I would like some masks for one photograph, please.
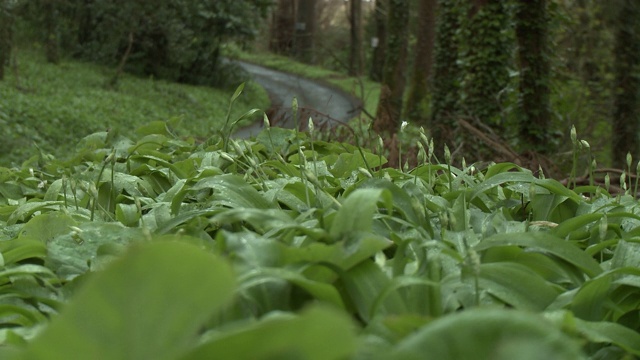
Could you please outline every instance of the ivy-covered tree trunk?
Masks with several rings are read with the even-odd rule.
[[[0,3],[0,80],[4,80],[4,72],[5,66],[9,64],[12,46],[13,22],[13,16],[8,1],[2,0]]]
[[[437,0],[419,0],[418,9],[418,22],[414,55],[414,60],[413,73],[410,80],[406,111],[408,120],[423,126],[428,126],[428,117],[426,105],[433,62],[433,56],[435,32],[435,17]]]
[[[375,81],[382,81],[384,65],[384,60],[386,52],[387,22],[387,16],[388,0],[376,0],[374,12],[375,34],[375,38],[372,45],[374,46],[370,73],[370,78]]]
[[[614,54],[615,82],[612,139],[612,161],[614,166],[623,168],[626,161],[626,155],[629,151],[635,160],[640,158],[640,146],[639,142],[640,120],[639,112],[640,104],[640,25],[638,19],[640,19],[640,4],[635,0],[623,0],[618,18]]]
[[[295,25],[294,50],[294,54],[296,58],[304,62],[312,64],[315,62],[315,47],[314,42],[316,23],[316,15],[315,10],[316,4],[316,0],[300,0],[297,5],[297,19]]]
[[[499,95],[507,87],[509,80],[508,68],[511,58],[511,43],[507,30],[509,23],[509,18],[504,4],[505,0],[473,0],[464,29],[464,47],[461,55],[465,70],[465,76],[463,82],[464,109],[467,114],[496,130],[500,131],[501,127]]]
[[[362,75],[362,71],[364,66],[363,47],[362,11],[362,0],[350,0],[350,12],[349,16],[350,20],[350,29],[351,41],[349,69],[349,75],[354,76],[358,76]]]
[[[551,129],[550,94],[549,84],[550,78],[550,67],[548,39],[547,33],[548,29],[547,0],[519,0],[515,10],[516,26],[515,30],[518,44],[518,55],[520,76],[519,89],[519,115],[518,119],[519,125],[519,138],[525,148],[541,153],[551,153],[554,149],[549,139],[554,129]]]
[[[458,60],[459,40],[457,35],[460,25],[459,0],[439,0],[437,21],[433,75],[433,87],[430,133],[436,145],[436,149],[439,153],[444,144],[453,145],[453,132],[455,128],[455,115],[459,110],[460,77],[461,69]]]
[[[388,27],[387,48],[380,96],[375,120],[373,126],[374,131],[380,134],[385,133],[395,133],[399,128],[400,120],[402,111],[404,90],[406,82],[405,76],[407,52],[408,38],[409,0],[389,0],[388,17]]]

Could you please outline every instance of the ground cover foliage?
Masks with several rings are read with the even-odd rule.
[[[57,65],[47,63],[43,56],[34,49],[25,47],[14,51],[14,64],[11,71],[7,72],[5,81],[0,82],[0,123],[3,140],[0,144],[0,164],[22,163],[34,154],[34,143],[46,152],[62,157],[73,152],[77,140],[95,132],[108,130],[128,133],[150,121],[170,121],[172,129],[177,135],[198,134],[205,137],[212,134],[223,125],[228,111],[228,100],[235,88],[222,89],[173,83],[148,77],[141,78],[126,74],[121,75],[117,86],[110,86],[109,82],[117,70],[65,58]],[[266,91],[252,82],[247,82],[246,91],[237,101],[238,106],[232,110],[231,116],[236,117],[245,109],[251,106],[266,109],[270,106]],[[241,72],[235,68],[235,74],[241,78]],[[232,73],[230,64],[226,72]]]
[[[229,139],[232,121],[228,121],[223,132],[201,143],[174,136],[165,123],[153,122],[130,134],[96,133],[82,139],[70,161],[47,156],[18,168],[0,168],[0,357],[4,359],[198,359],[209,358],[252,359],[482,359],[619,359],[640,356],[640,209],[634,196],[639,182],[624,175],[621,194],[611,195],[606,187],[586,186],[570,189],[556,181],[509,163],[457,167],[435,161],[429,139],[421,137],[420,165],[404,170],[384,168],[385,158],[370,150],[346,144],[316,140],[312,122],[308,132],[268,127],[253,140]]]

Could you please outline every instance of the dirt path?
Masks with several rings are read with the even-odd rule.
[[[314,123],[319,126],[334,126],[338,123],[334,120],[345,122],[359,115],[361,103],[359,99],[341,90],[319,82],[283,72],[244,62],[237,63],[252,76],[254,80],[266,89],[271,99],[271,107],[267,112],[272,126],[293,128],[296,122],[291,109],[292,98],[296,97],[298,102],[298,122],[301,128],[305,128],[309,117],[313,118]],[[234,136],[244,138],[255,136],[259,133],[263,125],[262,120],[252,125],[234,132]]]

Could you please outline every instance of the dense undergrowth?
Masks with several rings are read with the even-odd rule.
[[[0,83],[0,126],[3,140],[0,144],[0,164],[19,163],[37,153],[36,145],[48,153],[63,157],[72,152],[77,140],[97,131],[118,131],[128,133],[151,121],[168,121],[176,135],[199,134],[204,137],[210,136],[223,126],[228,109],[228,100],[234,89],[227,90],[178,84],[150,78],[146,79],[123,74],[115,87],[107,86],[116,73],[115,69],[64,59],[60,65],[48,64],[39,52],[19,49],[11,71],[7,71],[7,78]],[[232,110],[232,116],[238,116],[239,110],[254,106],[264,110],[269,107],[269,100],[265,90],[250,81],[243,96],[238,99],[239,106]]]
[[[290,358],[301,359],[619,359],[640,356],[640,209],[634,196],[638,183],[624,178],[621,194],[613,196],[603,187],[587,186],[571,189],[510,163],[494,163],[482,168],[433,163],[428,141],[423,136],[421,164],[405,171],[381,167],[387,159],[370,151],[347,144],[317,141],[314,133],[268,127],[253,141],[214,136],[200,144],[174,136],[164,123],[155,122],[127,136],[98,133],[86,137],[69,161],[46,157],[37,165],[0,169],[0,357],[4,359],[200,359],[207,358],[256,359]]]

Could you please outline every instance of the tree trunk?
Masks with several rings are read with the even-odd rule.
[[[0,80],[4,80],[4,67],[9,64],[11,56],[13,29],[13,15],[7,2],[5,1],[0,2]]]
[[[509,82],[508,67],[511,61],[511,41],[505,30],[509,25],[509,19],[504,0],[474,0],[463,32],[466,38],[464,53],[465,75],[463,82],[464,105],[468,115],[491,127],[500,133],[502,129],[499,95],[507,86]]]
[[[389,133],[395,133],[399,128],[403,103],[403,97],[406,81],[406,75],[405,77],[408,36],[409,4],[410,0],[389,0],[388,27],[388,32],[387,53],[385,59],[383,78],[380,97],[373,128],[378,134]]]
[[[627,152],[631,153],[634,159],[640,159],[640,151],[638,134],[640,130],[640,118],[638,112],[640,104],[640,79],[637,75],[640,68],[640,26],[638,22],[640,15],[640,6],[636,0],[624,0],[619,13],[615,44],[614,57],[615,82],[612,139],[612,161],[614,166],[624,168]]]
[[[314,41],[316,23],[315,16],[316,16],[315,11],[316,0],[298,0],[297,17],[295,25],[294,50],[295,57],[303,62],[312,64],[315,62]]]
[[[382,81],[384,64],[384,60],[386,52],[387,18],[388,0],[376,0],[374,13],[375,31],[375,37],[372,41],[373,51],[370,78],[375,81]]]
[[[362,75],[364,65],[363,48],[362,10],[362,0],[350,0],[350,25],[351,45],[350,52],[349,75],[354,76],[358,76]]]
[[[430,133],[435,143],[435,150],[440,154],[445,144],[453,146],[453,134],[455,127],[455,115],[459,111],[460,81],[461,67],[458,62],[459,42],[457,34],[460,28],[460,18],[458,1],[444,0],[439,0],[437,22],[433,82],[433,91]]]
[[[516,34],[518,45],[518,54],[520,75],[519,92],[519,131],[521,143],[527,148],[542,153],[549,153],[553,151],[550,141],[550,136],[553,131],[551,127],[550,96],[549,82],[550,72],[549,48],[547,31],[549,24],[546,6],[547,0],[519,0],[515,11],[516,23]]]
[[[271,51],[278,54],[287,55],[291,54],[295,29],[296,13],[296,0],[278,0],[276,8],[272,16],[272,20],[269,46]]]
[[[418,15],[418,22],[414,55],[414,67],[409,86],[409,91],[406,110],[409,121],[417,123],[424,126],[428,125],[428,116],[426,106],[429,84],[432,70],[435,32],[435,17],[437,0],[419,0]]]
[[[45,16],[44,22],[46,34],[45,47],[45,52],[46,58],[49,63],[58,64],[60,59],[59,50],[58,27],[57,21],[58,9],[56,2],[58,0],[43,0],[43,12]]]

